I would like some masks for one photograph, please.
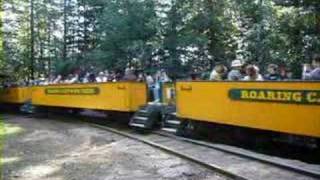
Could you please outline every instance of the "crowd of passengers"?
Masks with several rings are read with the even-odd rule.
[[[197,72],[191,73],[191,74],[188,80],[201,80],[222,81],[226,80],[231,81],[279,81],[294,80],[292,71],[274,64],[269,64],[266,69],[266,73],[262,75],[258,66],[254,64],[245,64],[240,60],[234,60],[230,65],[230,71],[224,64],[217,64],[210,73]],[[78,72],[64,77],[60,75],[46,79],[42,78],[33,82],[34,85],[66,84],[83,83],[97,83],[112,82],[127,81],[146,82],[149,87],[153,87],[160,83],[172,82],[165,70],[158,70],[155,74],[145,73],[142,71],[137,71],[133,68],[126,68],[124,72],[118,71],[110,71],[106,70],[98,73],[85,72],[85,73]],[[320,55],[315,55],[311,64],[304,64],[302,67],[302,80],[320,80]],[[7,87],[19,85],[17,84],[13,84],[7,83]]]
[[[213,70],[210,75],[209,80],[218,81],[226,80],[233,81],[279,81],[294,80],[292,71],[282,67],[281,68],[275,64],[269,64],[267,67],[267,73],[263,75],[260,72],[260,68],[256,65],[252,64],[244,65],[241,60],[234,60],[231,64],[231,68],[230,72],[224,65],[217,65]],[[313,80],[315,81],[320,80],[320,55],[315,55],[313,59],[312,64],[304,64],[302,72],[302,80]]]

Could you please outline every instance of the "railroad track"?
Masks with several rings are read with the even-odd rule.
[[[98,128],[103,129],[108,131],[143,143],[162,150],[179,157],[193,162],[213,171],[232,179],[275,179],[320,179],[320,171],[317,171],[318,168],[314,168],[315,170],[311,168],[307,168],[291,165],[268,158],[264,158],[260,156],[251,153],[243,152],[234,149],[230,149],[217,145],[213,144],[181,137],[166,133],[162,131],[154,131],[149,134],[142,134],[130,129],[116,126],[113,123],[109,124],[101,123],[100,119],[97,121],[92,120],[92,118],[87,116],[83,121],[89,125]],[[72,115],[71,119],[78,121]],[[67,116],[68,121],[70,120]]]
[[[225,149],[211,144],[185,138],[179,137],[159,131],[156,131],[149,134],[140,134],[131,130],[121,130],[103,125],[101,125],[94,123],[87,123],[91,126],[109,131],[120,135],[143,143],[162,150],[179,157],[193,162],[213,171],[217,172],[229,178],[234,179],[248,180],[249,179],[303,179],[320,179],[320,172],[310,170],[293,166],[268,159],[257,157],[240,152]]]
[[[174,138],[178,140],[188,142],[193,144],[202,146],[227,153],[233,154],[242,157],[250,159],[257,161],[275,166],[281,168],[291,171],[297,172],[297,173],[312,177],[319,179],[320,179],[320,171],[317,171],[300,167],[286,163],[280,162],[266,157],[262,157],[256,154],[250,152],[250,153],[232,149],[219,146],[220,145],[214,145],[214,144],[196,140],[191,139],[177,136],[160,131],[156,131],[153,133],[163,136]]]

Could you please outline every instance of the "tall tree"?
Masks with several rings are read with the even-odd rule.
[[[139,64],[139,61],[146,61],[146,59],[151,58],[151,54],[145,55],[146,51],[145,50],[152,46],[152,41],[156,34],[156,15],[154,10],[155,6],[153,1],[147,0],[142,1],[120,0],[107,2],[102,14],[99,18],[99,27],[100,37],[98,46],[99,46],[94,55],[94,57],[102,63],[110,67],[117,68],[125,68],[127,65],[132,66]]]
[[[0,70],[2,74],[4,69],[4,68],[6,61],[5,63],[4,54],[4,44],[3,37],[4,39],[3,34],[4,36],[3,31],[3,0],[0,0]]]
[[[184,75],[191,71],[206,71],[210,69],[217,63],[229,64],[233,59],[238,58],[259,63],[262,71],[266,64],[271,63],[283,64],[295,70],[296,74],[300,74],[300,63],[309,61],[313,53],[320,52],[320,7],[317,0],[262,0],[252,1],[230,0],[139,0],[115,0],[111,1],[99,0],[9,0],[4,2],[3,33],[4,37],[3,41],[6,63],[0,63],[0,66],[12,72],[20,72],[13,75],[18,79],[24,79],[23,77],[55,74],[61,73],[66,74],[72,73],[75,69],[85,69],[92,66],[98,69],[113,68],[122,69],[129,66],[150,70],[164,68],[168,70],[172,76]]]
[[[68,14],[68,0],[63,0],[63,27],[64,25],[63,31],[64,29],[63,36],[63,46],[62,57],[65,62],[67,59],[67,38],[68,26],[67,22]]]
[[[35,79],[34,69],[35,63],[35,51],[34,36],[35,38],[34,33],[34,0],[30,0],[30,34],[31,36],[30,41],[31,39],[30,44],[30,57],[31,61],[30,66],[30,79],[33,80]]]

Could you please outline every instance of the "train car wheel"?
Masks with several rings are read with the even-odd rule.
[[[195,121],[189,120],[183,120],[180,126],[180,128],[178,128],[178,132],[177,133],[182,136],[192,138],[196,135],[196,132],[199,126],[198,125]]]
[[[177,133],[175,133],[179,136],[186,136],[184,135],[185,133],[185,128],[187,124],[187,121],[186,120],[182,120],[181,118],[180,122],[181,120],[181,123],[177,129]]]
[[[107,120],[111,122],[119,122],[124,124],[128,124],[129,120],[132,115],[132,113],[128,112],[108,112],[106,113],[107,117]]]
[[[76,116],[80,115],[81,111],[81,109],[74,108],[72,109],[71,110],[71,114]]]
[[[49,111],[47,107],[40,106],[36,106],[38,107],[35,107],[35,112],[34,117],[39,118],[48,118],[49,116]]]

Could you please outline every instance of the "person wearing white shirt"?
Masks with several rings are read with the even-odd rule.
[[[245,81],[262,81],[264,80],[261,74],[258,73],[258,69],[253,65],[249,65],[248,67],[247,65],[246,72],[247,75],[242,79]]]
[[[98,76],[96,78],[96,82],[100,83],[103,82],[105,81],[103,81],[104,75],[103,71],[102,73],[101,71]]]

